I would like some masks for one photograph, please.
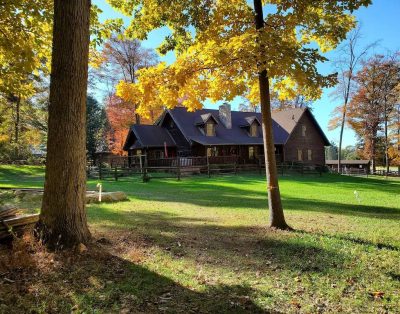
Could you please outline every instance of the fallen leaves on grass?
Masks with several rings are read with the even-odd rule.
[[[384,295],[385,295],[385,293],[381,291],[375,291],[373,292],[369,292],[369,295],[375,299],[383,299]]]

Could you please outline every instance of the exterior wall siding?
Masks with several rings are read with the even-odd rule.
[[[325,156],[324,141],[311,119],[308,113],[305,113],[300,119],[284,147],[285,162],[300,162],[298,159],[299,154],[299,150],[301,150],[302,159],[303,164],[312,164],[325,165]],[[308,160],[309,152],[311,149],[311,159],[313,160]],[[303,128],[305,125],[305,136],[303,136]]]

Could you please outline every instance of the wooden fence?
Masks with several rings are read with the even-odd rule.
[[[250,164],[242,164],[237,156],[188,157],[148,159],[146,155],[130,156],[114,157],[108,158],[107,162],[98,162],[95,166],[94,164],[88,165],[88,176],[93,178],[118,180],[125,177],[136,176],[141,177],[145,183],[151,179],[174,178],[178,180],[185,176],[202,174],[210,177],[215,175],[232,174],[236,174],[239,172],[255,172],[261,175],[265,173],[265,163],[263,158],[256,159]],[[323,166],[315,166],[290,163],[292,164],[278,164],[277,167],[279,175],[292,174],[302,175],[311,174],[315,174],[322,175],[323,170]]]

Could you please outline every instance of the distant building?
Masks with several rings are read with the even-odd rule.
[[[368,160],[341,160],[341,164],[342,172],[346,173],[347,172],[353,172],[357,170],[360,171],[364,171],[368,174],[370,170],[370,161]],[[330,168],[332,171],[337,172],[338,166],[338,160],[326,160],[326,166]]]
[[[151,158],[159,158],[181,156],[238,156],[239,162],[244,163],[253,163],[259,156],[263,155],[263,140],[261,124],[261,113],[231,111],[230,104],[225,104],[216,109],[205,109],[189,112],[186,108],[180,107],[165,110],[154,125],[133,125],[128,133],[124,148],[131,155],[147,154]],[[295,108],[272,113],[275,150],[277,162],[297,162],[316,165],[325,165],[324,147],[331,145],[309,109]]]

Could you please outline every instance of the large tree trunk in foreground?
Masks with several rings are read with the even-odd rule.
[[[275,148],[273,139],[272,120],[270,97],[268,74],[266,70],[262,70],[259,74],[260,104],[262,116],[262,121],[263,139],[265,160],[267,181],[267,187],[270,216],[270,227],[281,229],[290,229],[285,220],[281,201],[275,157]],[[254,0],[255,17],[256,29],[260,29],[264,27],[262,4],[261,0]]]
[[[44,193],[41,213],[38,228],[43,239],[50,247],[58,246],[69,247],[79,243],[86,243],[90,238],[90,233],[88,229],[85,208],[86,178],[86,104],[88,69],[90,0],[54,0],[54,18],[53,41],[48,133],[46,172]]]

